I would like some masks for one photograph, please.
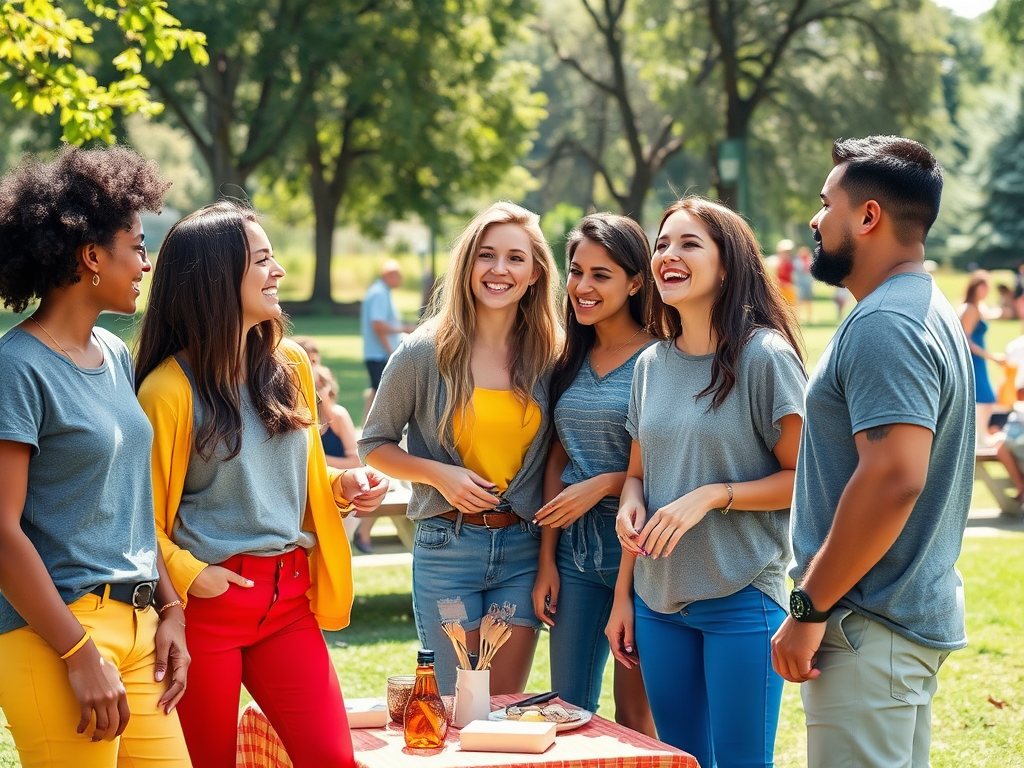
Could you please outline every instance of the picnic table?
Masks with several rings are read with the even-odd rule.
[[[997,457],[995,448],[978,447],[975,452],[975,478],[983,483],[995,499],[1002,513],[1012,515],[1019,515],[1021,511],[1021,501],[1010,495],[1015,489],[1008,477],[996,476],[990,473],[989,466],[993,463],[1002,465]]]
[[[588,723],[575,729],[559,733],[553,746],[541,754],[480,752],[462,751],[459,746],[459,730],[451,727],[444,747],[433,750],[410,750],[405,746],[402,728],[390,723],[384,728],[352,729],[352,736],[356,762],[360,768],[482,768],[486,766],[544,768],[701,768],[692,755],[596,715]],[[237,768],[290,768],[292,764],[262,711],[253,702],[244,709],[240,720]],[[492,696],[492,709],[501,709],[527,694]]]

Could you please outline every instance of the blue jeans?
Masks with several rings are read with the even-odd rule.
[[[749,586],[730,596],[691,603],[683,610],[669,615],[652,611],[639,597],[635,598],[635,637],[645,684],[659,738],[694,755],[703,768],[773,767],[774,747],[784,680],[771,668],[770,639],[785,618],[785,611],[755,587]]]
[[[604,632],[611,610],[621,550],[612,525],[607,528],[613,546],[605,548],[602,564],[610,567],[580,571],[574,560],[571,547],[563,533],[558,546],[556,560],[560,581],[557,608],[550,634],[550,663],[552,686],[564,700],[596,713],[601,692],[604,671],[609,654],[609,645]]]
[[[457,533],[455,521],[436,517],[417,521],[413,553],[413,605],[417,631],[422,647],[435,650],[435,673],[442,695],[454,694],[457,660],[451,641],[440,627],[442,618],[458,618],[467,631],[479,628],[481,619],[492,603],[513,605],[517,607],[510,624],[536,628],[541,626],[532,609],[532,591],[537,572],[539,553],[539,529],[526,521],[499,529],[463,524]]]

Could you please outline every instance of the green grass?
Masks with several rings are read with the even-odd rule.
[[[960,564],[967,586],[969,647],[952,655],[940,674],[940,688],[934,704],[932,761],[934,768],[969,766],[1024,767],[1024,742],[1018,736],[1024,729],[1024,606],[1021,596],[1024,591],[1024,534],[1006,533],[999,536],[966,538]],[[359,568],[355,570],[357,596],[350,628],[326,636],[347,696],[383,695],[387,675],[412,671],[417,644],[410,597],[411,572],[408,566]],[[341,404],[347,406],[358,424],[362,414],[362,391],[367,385],[356,318],[331,316],[295,318],[294,333],[315,336],[325,361],[339,378]],[[786,684],[776,752],[776,765],[782,768],[804,766],[804,727],[797,686]],[[818,285],[810,323],[803,326],[809,368],[813,368],[837,327],[830,289]],[[365,257],[355,263],[349,276],[335,280],[335,298],[355,300],[372,280],[379,258]],[[395,292],[403,316],[412,321],[420,302],[415,271],[406,264],[406,282]],[[547,633],[543,634],[538,649],[529,686],[534,691],[549,690]],[[999,351],[1022,330],[1020,321],[994,320],[988,336],[988,348]],[[960,301],[968,275],[943,271],[936,276],[941,288],[954,304]],[[13,768],[19,764],[7,731],[0,728],[0,768]],[[104,315],[100,324],[127,338],[131,336],[134,320]],[[978,484],[971,504],[979,508],[996,506],[989,492]],[[612,709],[609,667],[601,701],[601,713],[609,717]],[[285,264],[295,285],[306,279],[300,265]],[[0,334],[22,318],[0,312]],[[998,365],[989,367],[994,386],[1002,380]],[[1008,274],[995,273],[994,282],[1010,282]],[[989,702],[989,697],[1006,703],[1002,710]],[[303,294],[297,290],[286,298],[301,298]]]

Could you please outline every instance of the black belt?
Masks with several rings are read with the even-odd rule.
[[[102,596],[109,585],[109,598],[130,605],[137,610],[142,610],[154,604],[156,581],[147,581],[136,583],[120,583],[102,584],[91,590],[92,594]]]

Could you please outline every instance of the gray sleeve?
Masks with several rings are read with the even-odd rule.
[[[38,441],[45,412],[45,406],[39,384],[24,361],[13,360],[8,356],[3,356],[0,360],[0,380],[3,384],[0,388],[0,413],[4,414],[0,422],[0,439],[31,445],[33,449],[33,455],[38,454]]]
[[[383,373],[380,385],[358,441],[358,452],[360,460],[365,462],[369,454],[383,445],[400,443],[405,429],[415,411],[418,386],[417,381],[417,359],[422,356],[422,347],[418,344],[403,343],[390,357]]]
[[[772,452],[781,435],[781,418],[794,413],[803,417],[806,376],[803,366],[796,352],[788,342],[777,333],[769,332],[755,338],[749,343],[756,346],[757,359],[750,369],[752,376],[750,381],[754,426],[768,450]]]
[[[842,342],[837,367],[841,377],[839,382],[847,401],[853,434],[878,426],[893,424],[912,424],[936,431],[941,390],[941,365],[921,324],[902,314],[877,310],[860,319],[850,327]]]
[[[645,383],[647,365],[642,355],[635,364],[625,427],[632,440],[639,441],[639,432],[638,427],[640,415],[640,406],[642,399],[641,389]]]

